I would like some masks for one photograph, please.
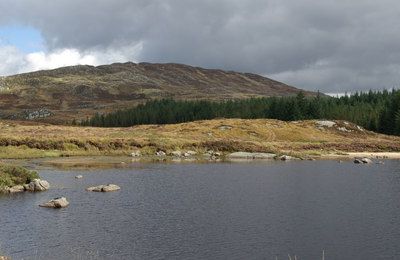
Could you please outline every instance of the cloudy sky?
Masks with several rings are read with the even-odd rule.
[[[78,64],[96,65],[123,61],[173,62],[205,67],[257,73],[306,89],[327,92],[338,92],[399,87],[400,80],[400,2],[393,0],[319,0],[143,0],[0,0],[0,76],[35,70]]]

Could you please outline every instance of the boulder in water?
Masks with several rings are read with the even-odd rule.
[[[68,206],[69,204],[69,203],[65,197],[58,197],[60,198],[55,198],[46,203],[38,205],[41,207],[54,208],[64,208]]]
[[[25,190],[33,192],[42,191],[48,190],[50,187],[49,183],[47,181],[39,179],[35,179],[28,184],[24,185]]]
[[[121,189],[118,185],[112,184],[108,184],[106,185],[102,185],[90,187],[86,189],[87,191],[100,192],[108,192],[117,191]]]

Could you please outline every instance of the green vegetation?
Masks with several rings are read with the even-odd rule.
[[[17,166],[13,166],[0,164],[0,189],[5,187],[29,183],[31,181],[36,178],[39,178],[38,174],[34,171],[30,171],[22,167]]]
[[[352,122],[372,131],[388,134],[400,135],[400,90],[363,93],[357,93],[353,95],[339,98],[328,97],[319,95],[308,98],[301,92],[296,97],[278,97],[245,99],[220,102],[206,101],[177,101],[170,99],[166,99],[151,101],[133,108],[118,111],[108,114],[97,114],[93,117],[80,123],[85,126],[112,127],[122,127],[145,124],[164,124],[179,123],[205,119],[224,118],[258,119],[263,118],[276,119],[287,121],[314,119],[345,120]]]

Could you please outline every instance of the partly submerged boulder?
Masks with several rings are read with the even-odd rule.
[[[47,181],[39,179],[35,179],[29,183],[24,185],[25,190],[33,192],[40,191],[44,191],[49,189],[50,187],[49,183]]]
[[[11,193],[15,193],[24,192],[25,190],[24,186],[22,185],[15,185],[17,186],[13,186],[7,189],[8,192]]]
[[[363,158],[361,159],[362,163],[367,163],[365,164],[372,163],[372,160],[368,158]]]
[[[84,177],[82,175],[79,175],[75,176],[75,179],[82,179]]]
[[[43,204],[38,205],[41,207],[54,208],[64,208],[68,206],[69,204],[69,203],[65,197],[58,197],[60,198],[55,198]]]
[[[112,184],[108,184],[106,185],[102,185],[90,187],[86,189],[87,191],[100,192],[108,192],[117,191],[121,189],[118,185]]]

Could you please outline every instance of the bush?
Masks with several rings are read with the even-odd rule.
[[[0,187],[11,186],[29,183],[30,182],[34,179],[39,178],[39,174],[35,171],[31,171],[19,166],[4,165],[0,165]]]

